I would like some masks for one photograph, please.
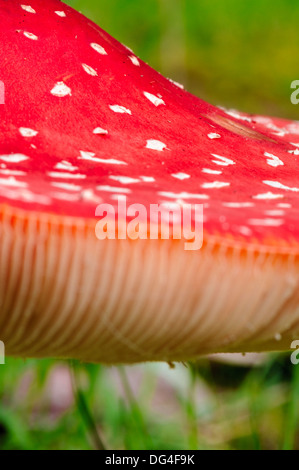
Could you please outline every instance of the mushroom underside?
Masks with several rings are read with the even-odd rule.
[[[110,364],[152,361],[181,361],[194,359],[202,355],[219,352],[242,352],[290,349],[291,343],[299,333],[299,257],[294,253],[273,253],[269,250],[218,241],[206,235],[202,249],[195,252],[184,251],[182,240],[97,240],[94,230],[95,221],[21,211],[4,206],[1,211],[0,226],[0,339],[5,342],[7,356],[75,358],[86,361]]]

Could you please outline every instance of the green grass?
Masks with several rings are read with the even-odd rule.
[[[205,359],[196,364],[186,366],[179,364],[173,369],[164,364],[141,365],[123,368],[106,368],[101,366],[43,360],[39,361],[26,361],[7,359],[7,364],[0,367],[0,449],[125,449],[129,450],[144,449],[158,450],[215,449],[299,449],[298,414],[299,368],[291,365],[289,355],[271,355],[266,357],[262,366],[250,368],[222,364]],[[72,393],[72,375],[76,385]]]

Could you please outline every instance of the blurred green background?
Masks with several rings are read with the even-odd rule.
[[[101,448],[102,442],[109,449],[299,449],[299,367],[292,366],[289,355],[249,356],[248,364],[238,355],[238,366],[230,358],[225,364],[213,359],[202,359],[198,364],[178,365],[173,369],[168,364],[153,364],[122,368],[106,368],[101,366],[52,361],[24,361],[7,358],[7,364],[0,367],[0,449],[84,449]],[[299,2],[291,0],[69,0],[68,4],[81,11],[119,40],[134,49],[135,53],[165,75],[183,83],[187,89],[212,103],[255,113],[274,115],[298,119],[299,107],[290,103],[290,83],[299,77]]]
[[[248,112],[273,115],[295,119],[299,119],[299,106],[292,105],[290,101],[290,83],[299,78],[299,2],[291,0],[92,0],[68,0],[67,3],[93,20],[117,39],[133,49],[135,53],[163,74],[183,83],[189,91],[214,104],[235,107]]]

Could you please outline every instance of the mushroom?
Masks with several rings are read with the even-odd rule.
[[[299,144],[299,123],[290,121],[251,115],[215,107],[188,93],[179,85],[161,76],[100,28],[58,0],[20,2],[0,0],[0,37],[1,79],[5,86],[5,105],[0,107],[0,336],[10,356],[71,358],[104,363],[130,363],[152,360],[179,361],[219,352],[286,350],[299,334],[299,231],[298,227],[299,191],[298,166]],[[121,236],[136,214],[136,203],[148,216],[151,204],[182,208],[203,206],[203,241],[201,249],[185,249],[186,240],[174,238]],[[100,215],[108,215],[110,206],[119,216],[121,204],[132,208],[129,219],[118,217],[116,239],[96,236]],[[143,215],[137,226],[147,235],[148,220]],[[181,221],[173,217],[173,234],[179,228]]]

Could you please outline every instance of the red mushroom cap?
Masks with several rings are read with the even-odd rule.
[[[0,151],[1,283],[4,287],[1,294],[0,339],[4,339],[10,354],[41,356],[51,355],[109,362],[127,362],[151,359],[186,359],[207,352],[285,348],[299,329],[299,315],[295,309],[298,286],[297,262],[299,233],[298,219],[299,197],[298,159],[299,151],[299,123],[285,120],[248,115],[215,107],[184,91],[181,86],[161,76],[92,22],[57,0],[30,0],[29,4],[0,0],[0,79],[5,87],[5,104],[0,106]],[[107,202],[117,209],[119,195],[125,196],[128,204],[150,205],[163,203],[204,204],[204,246],[197,254],[186,253],[173,241],[97,241],[94,233],[96,205]]]

